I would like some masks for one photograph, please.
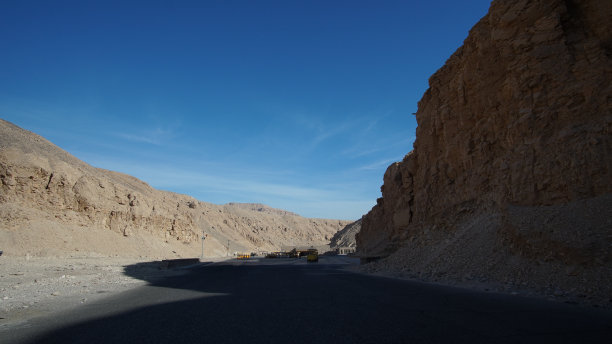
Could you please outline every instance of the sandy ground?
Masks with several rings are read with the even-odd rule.
[[[85,303],[97,301],[114,294],[144,285],[159,278],[164,278],[185,274],[186,270],[179,268],[166,269],[159,261],[131,258],[103,257],[64,258],[50,257],[24,257],[0,256],[0,330],[11,328],[25,324],[28,319],[51,314],[77,307]],[[254,264],[306,264],[305,259],[289,261],[285,259],[268,260],[264,259],[239,260],[223,257],[204,259],[208,262],[222,262],[235,265]],[[357,264],[355,259],[336,259],[338,264]],[[323,262],[328,257],[322,257]]]
[[[43,258],[39,257],[31,258],[0,256],[0,329],[12,326],[17,326],[30,318],[66,310],[84,303],[95,301],[116,293],[147,284],[147,282],[159,278],[183,274],[186,270],[176,269],[161,269],[159,262],[155,262],[124,258]],[[129,275],[125,270],[130,268]]]

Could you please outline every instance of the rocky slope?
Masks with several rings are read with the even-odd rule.
[[[464,43],[429,80],[430,87],[421,100],[416,114],[418,125],[413,151],[401,162],[391,165],[384,175],[383,196],[363,219],[362,229],[357,238],[358,250],[365,257],[393,256],[378,264],[378,268],[395,270],[436,280],[478,279],[606,297],[612,294],[612,134],[612,3],[608,1],[521,0],[517,1],[493,1],[488,14],[473,27]]]
[[[237,251],[275,250],[288,245],[326,245],[334,234],[350,222],[346,221],[304,218],[292,213],[257,204],[238,204],[216,205],[199,201],[189,196],[156,190],[136,178],[123,174],[92,167],[67,153],[43,138],[0,119],[0,248],[8,255],[44,255],[67,256],[107,255],[155,257],[200,256],[200,237],[203,230],[209,234],[205,248],[207,256],[218,256]]]
[[[355,236],[361,229],[362,220],[361,219],[349,224],[345,227],[336,233],[331,239],[330,243],[330,247],[332,250],[343,247],[347,247],[356,248],[356,240]]]

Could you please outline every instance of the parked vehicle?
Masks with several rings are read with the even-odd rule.
[[[307,256],[307,262],[318,262],[318,252],[316,250],[309,252],[309,254]]]

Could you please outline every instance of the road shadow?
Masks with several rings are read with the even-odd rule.
[[[178,269],[180,274],[163,276],[154,272],[163,270],[158,261],[125,266],[125,274],[148,281],[147,286],[134,289],[47,320],[46,330],[24,337],[14,342],[27,343],[308,343],[412,343],[430,342],[479,343],[553,342],[558,343],[606,343],[612,336],[612,313],[531,299],[494,294],[484,294],[458,289],[346,272],[339,266],[320,264],[309,265],[207,264]]]
[[[188,267],[198,265],[205,265],[210,263],[200,263],[198,259],[174,259],[170,260],[165,260],[145,262],[141,262],[124,266],[123,269],[123,274],[127,276],[145,281],[149,283],[154,283],[162,279],[176,276],[182,272],[186,273],[185,268]]]

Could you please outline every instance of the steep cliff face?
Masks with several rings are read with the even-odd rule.
[[[358,250],[365,256],[386,256],[402,247],[405,262],[421,254],[421,258],[431,260],[433,254],[443,255],[464,250],[446,251],[440,247],[462,229],[488,216],[486,223],[470,230],[485,232],[485,227],[494,228],[489,240],[481,243],[496,248],[491,254],[507,249],[522,258],[537,253],[566,264],[582,262],[600,266],[610,263],[610,249],[612,226],[608,221],[612,207],[609,195],[612,191],[612,2],[591,0],[578,1],[522,0],[518,1],[493,1],[488,14],[473,27],[464,43],[429,80],[430,87],[421,100],[416,114],[418,125],[413,151],[401,162],[391,165],[385,173],[381,199],[363,220],[362,230],[358,236]],[[552,221],[560,210],[573,211],[578,224],[565,222],[539,228],[519,218],[538,213]],[[605,214],[593,215],[586,208],[599,206]],[[563,257],[557,256],[558,250],[568,253]],[[404,248],[412,246],[412,257]],[[593,199],[588,206],[582,201]]]
[[[233,251],[273,250],[285,245],[325,245],[335,233],[346,225],[348,221],[303,218],[295,214],[261,205],[241,204],[216,205],[199,201],[189,196],[156,190],[136,178],[120,173],[95,168],[81,161],[39,136],[0,120],[0,244],[6,254],[47,254],[60,255],[88,250],[101,254],[126,255],[158,255],[169,254],[197,255],[200,250],[200,237],[203,230],[210,234],[207,243],[207,255],[224,255]],[[104,244],[102,237],[109,239]],[[153,246],[158,247],[154,254]]]

